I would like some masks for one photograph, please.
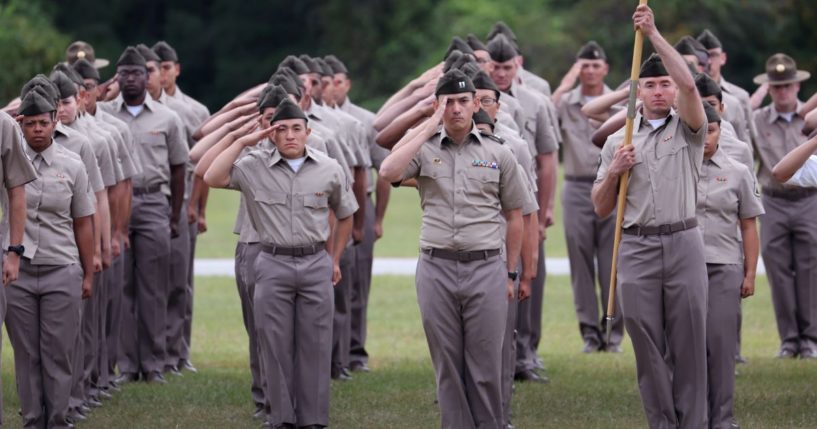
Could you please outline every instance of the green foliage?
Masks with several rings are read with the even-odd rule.
[[[18,96],[22,84],[38,73],[46,72],[63,57],[65,47],[69,43],[66,37],[53,27],[48,16],[37,2],[22,0],[12,0],[0,4],[0,58],[4,64],[3,71],[0,75],[0,100],[7,101]]]

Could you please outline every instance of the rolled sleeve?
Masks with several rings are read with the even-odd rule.
[[[189,149],[186,138],[186,133],[178,116],[176,116],[170,121],[169,121],[167,133],[168,159],[171,166],[185,164],[189,158]]]
[[[3,179],[5,187],[10,188],[20,186],[35,180],[37,176],[32,164],[25,155],[23,148],[23,137],[11,118],[4,116],[0,118],[0,144],[2,144],[2,157]]]
[[[762,205],[756,181],[754,175],[744,165],[739,165],[740,169],[739,202],[739,219],[747,219],[756,217],[766,213]]]
[[[351,188],[350,182],[343,173],[339,164],[335,164],[335,171],[332,183],[332,191],[329,200],[330,206],[338,219],[345,219],[354,214],[359,208]]]
[[[71,206],[71,217],[75,219],[95,214],[95,208],[88,191],[88,176],[84,170],[78,169],[73,182]]]

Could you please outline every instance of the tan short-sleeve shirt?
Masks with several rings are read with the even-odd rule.
[[[66,148],[70,151],[78,155],[84,166],[88,179],[89,189],[92,194],[102,191],[105,187],[102,178],[98,163],[91,144],[84,134],[70,128],[60,123],[56,127],[53,138],[56,143]]]
[[[205,120],[209,118],[210,114],[209,109],[204,105],[186,94],[177,86],[174,94],[172,95],[168,94],[169,97],[174,98],[180,99],[189,105],[191,109],[195,115],[198,121],[198,126],[200,126]]]
[[[110,103],[110,111],[114,116],[128,124],[134,139],[134,146],[141,164],[142,172],[133,177],[133,187],[142,188],[158,185],[162,186],[164,193],[169,195],[170,167],[185,164],[189,158],[189,149],[185,137],[184,129],[178,116],[170,109],[146,97],[144,107],[140,113],[135,117],[128,111],[121,96]]]
[[[522,216],[535,213],[539,210],[539,207],[534,189],[536,181],[535,176],[532,177],[529,173],[532,169],[533,159],[529,152],[527,144],[519,137],[517,137],[510,133],[507,139],[502,135],[495,133],[493,134],[503,140],[503,143],[512,153],[517,162],[519,168],[517,170],[521,180],[525,183],[528,189],[527,197],[522,207]]]
[[[34,265],[67,265],[79,262],[79,254],[74,236],[73,219],[94,215],[94,204],[89,193],[87,176],[84,165],[77,155],[61,145],[53,143],[39,155],[26,145],[26,153],[31,159],[38,176],[36,180],[26,184],[26,221],[23,244],[25,248],[24,257],[29,258]]]
[[[743,219],[753,218],[763,214],[764,210],[760,200],[754,176],[748,168],[732,159],[719,149],[710,159],[703,162],[698,187],[697,216],[705,247],[705,259],[708,264],[743,264],[742,240],[739,221]]]
[[[503,241],[502,233],[503,229],[502,211],[521,209],[528,197],[528,187],[518,172],[519,167],[511,151],[492,137],[481,135],[474,126],[466,141],[459,145],[453,144],[442,129],[423,144],[403,174],[402,180],[416,178],[423,214],[420,238],[420,247],[467,251],[497,249],[501,248]]]
[[[558,109],[559,120],[563,145],[563,166],[565,175],[595,178],[601,149],[592,143],[592,135],[597,128],[592,125],[590,121],[580,110],[586,102],[581,92],[581,85],[566,94],[562,99]],[[605,85],[603,93],[606,94],[612,91]]]
[[[122,170],[123,180],[130,179],[141,171],[140,163],[134,150],[133,136],[127,124],[109,113],[97,108],[96,116],[99,120],[112,126],[118,131],[120,137],[117,141],[118,147],[116,152],[118,155],[117,161]]]
[[[349,181],[337,162],[317,151],[307,147],[305,161],[296,174],[278,151],[263,150],[251,152],[236,162],[232,169],[229,187],[242,191],[249,217],[257,231],[262,243],[284,246],[301,246],[326,241],[329,235],[329,209],[333,211],[338,219],[344,219],[352,215],[358,208]]]
[[[519,152],[521,148],[530,148],[518,133],[501,123],[496,123],[494,134],[502,138],[515,155],[518,163],[522,169],[525,176],[525,179],[534,193],[538,191],[538,187],[536,171],[536,161],[527,149],[525,154]]]
[[[118,183],[125,179],[122,163],[121,163],[119,154],[120,148],[124,146],[120,132],[115,126],[102,120],[95,116],[85,115],[81,118],[88,121],[92,121],[95,125],[104,130],[112,137],[108,141],[108,148],[110,153],[111,161],[113,165],[115,180]]]
[[[636,162],[630,172],[630,178],[623,224],[625,228],[633,226],[655,226],[673,223],[695,217],[697,183],[703,158],[703,152],[706,133],[706,126],[694,132],[672,111],[664,124],[654,129],[650,123],[642,117],[640,111],[636,116],[632,142],[635,147]],[[616,150],[622,143],[624,136],[624,128],[609,137],[601,152],[601,162],[597,174],[596,183],[603,181]]]
[[[721,150],[732,159],[746,166],[752,173],[754,170],[754,160],[751,147],[745,142],[738,139],[732,126],[728,121],[721,121],[721,133],[719,141],[719,151]]]
[[[524,87],[513,84],[508,93],[516,98],[519,102],[521,106],[521,113],[525,119],[521,128],[521,133],[524,138],[532,148],[532,154],[541,155],[555,152],[558,148],[558,141],[556,125],[548,111],[545,98],[532,92]]]
[[[0,161],[0,177],[3,180],[2,185],[6,188],[11,188],[23,185],[36,179],[37,175],[24,151],[25,142],[16,121],[4,112],[0,112]]]
[[[796,189],[790,185],[783,185],[774,180],[770,170],[788,153],[807,140],[807,137],[802,135],[802,131],[804,124],[804,118],[794,112],[790,123],[785,119],[783,115],[779,114],[772,103],[754,112],[754,121],[758,134],[755,144],[757,149],[760,162],[758,173],[758,180],[763,190],[768,189],[779,190]],[[803,103],[798,103],[797,111]]]
[[[749,93],[745,90],[727,81],[721,76],[720,85],[724,93],[730,94],[737,99],[743,113],[749,132],[749,139],[743,140],[748,143],[753,144],[757,136],[757,131],[753,121],[753,111]]]
[[[108,187],[113,186],[116,182],[116,177],[112,158],[110,152],[108,139],[112,138],[108,133],[88,122],[83,121],[78,118],[66,127],[85,135],[90,143],[97,162],[104,187]]]
[[[749,120],[746,118],[744,109],[739,100],[734,96],[726,92],[722,92],[722,101],[724,105],[724,111],[722,114],[722,119],[731,123],[739,140],[748,142],[751,141],[751,137],[749,125]]]

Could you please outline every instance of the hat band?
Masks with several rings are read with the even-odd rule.
[[[782,72],[778,72],[776,69],[771,69],[767,71],[768,78],[770,82],[774,82],[792,80],[797,77],[797,70],[793,68],[788,68]]]

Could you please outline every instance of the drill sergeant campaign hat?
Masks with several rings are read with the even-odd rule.
[[[71,64],[80,59],[84,59],[92,64],[96,68],[103,68],[110,64],[108,59],[95,58],[95,52],[93,46],[86,42],[82,41],[75,41],[68,46],[65,55],[67,63]]]
[[[766,83],[770,85],[783,85],[791,83],[795,83],[804,81],[810,78],[810,73],[802,70],[798,70],[794,59],[785,54],[778,53],[773,55],[767,60],[766,67],[766,73],[756,76],[753,81],[759,85]]]
[[[457,69],[452,69],[444,74],[438,81],[435,92],[435,96],[456,94],[465,93],[475,93],[476,89],[473,84],[470,78],[461,71]]]

